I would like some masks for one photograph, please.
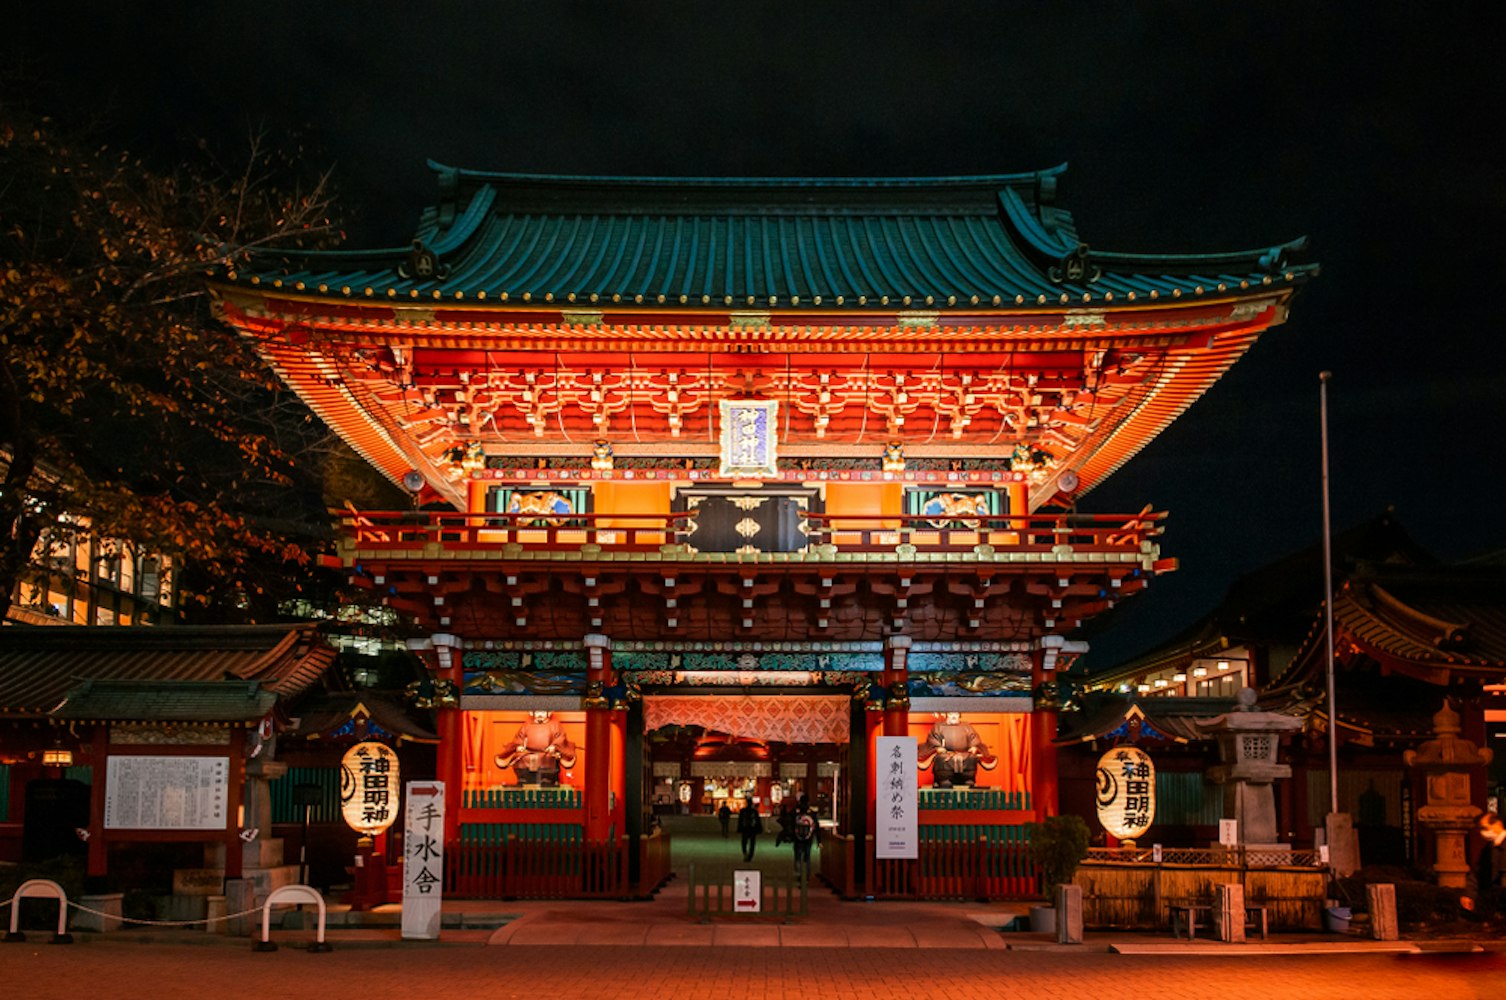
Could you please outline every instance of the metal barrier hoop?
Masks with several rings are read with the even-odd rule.
[[[3,939],[7,942],[25,942],[25,935],[19,930],[20,910],[19,901],[25,897],[44,898],[55,898],[58,902],[58,924],[57,931],[50,940],[55,944],[73,944],[72,936],[66,931],[68,901],[66,893],[58,883],[44,879],[33,879],[22,883],[17,889],[10,901],[12,907],[9,931]]]
[[[329,952],[333,948],[325,941],[326,919],[326,905],[322,894],[311,886],[300,884],[293,884],[274,889],[268,896],[262,907],[262,930],[260,940],[253,945],[253,951],[268,952],[277,950],[277,945],[270,941],[270,921],[271,907],[276,903],[312,903],[317,906],[318,916],[315,942],[308,946],[308,951],[315,953]]]

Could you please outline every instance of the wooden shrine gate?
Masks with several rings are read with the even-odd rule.
[[[1041,897],[1041,876],[1030,860],[1024,839],[993,840],[983,837],[973,841],[922,841],[916,859],[876,859],[871,836],[861,846],[850,836],[829,836],[821,843],[819,876],[842,898],[965,900],[1033,899]],[[864,855],[866,877],[860,881],[857,877],[858,851]]]
[[[822,844],[820,876],[843,898],[960,900],[1037,899],[1042,893],[1041,875],[1029,858],[1027,828],[1033,817],[1030,792],[985,788],[955,792],[921,789],[918,855],[915,859],[877,858],[872,836],[866,837],[861,844],[852,837],[828,837]]]

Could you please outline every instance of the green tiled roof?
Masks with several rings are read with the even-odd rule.
[[[292,696],[306,689],[319,678],[334,660],[335,650],[323,638],[316,624],[284,624],[251,626],[15,626],[0,628],[0,716],[45,716],[71,690],[87,680],[143,684],[155,682],[257,682],[277,695]]]
[[[769,179],[571,177],[466,171],[431,163],[439,181],[440,201],[422,215],[412,246],[374,251],[260,255],[233,279],[340,298],[462,299],[584,307],[605,303],[681,307],[892,309],[1030,307],[1246,290],[1307,278],[1316,266],[1292,264],[1291,257],[1306,244],[1300,239],[1245,252],[1180,255],[1126,254],[1094,250],[1080,239],[1070,214],[1055,204],[1057,182],[1065,167],[1019,174],[938,178]]]
[[[255,720],[265,716],[277,701],[277,695],[255,682],[236,681],[206,682],[169,681],[105,681],[91,680],[70,689],[63,702],[52,714],[59,719],[126,721],[239,722]]]

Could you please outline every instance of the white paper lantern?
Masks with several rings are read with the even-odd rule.
[[[1096,777],[1097,818],[1108,833],[1119,840],[1133,840],[1145,834],[1155,820],[1155,768],[1149,755],[1138,747],[1124,746],[1109,750],[1099,759]]]
[[[373,836],[388,829],[396,819],[399,807],[400,771],[397,753],[385,744],[369,741],[356,745],[346,752],[341,762],[341,805],[343,818],[350,827],[365,836]]]

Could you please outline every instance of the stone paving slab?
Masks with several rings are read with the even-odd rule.
[[[866,948],[895,948],[914,949],[918,947],[915,937],[908,927],[900,926],[878,926],[864,928],[858,946]]]
[[[586,939],[591,945],[640,945],[646,942],[649,926],[645,924],[605,924],[590,929]]]
[[[779,943],[785,947],[816,948],[850,948],[850,934],[848,928],[823,924],[793,926],[781,929]]]
[[[663,946],[668,945],[710,947],[715,943],[714,937],[716,928],[711,925],[698,925],[650,924],[644,943],[650,946]]]
[[[782,943],[782,937],[788,929],[773,925],[744,925],[740,926],[714,926],[714,944],[720,947],[728,946],[733,947],[743,946],[752,947],[779,947]]]

